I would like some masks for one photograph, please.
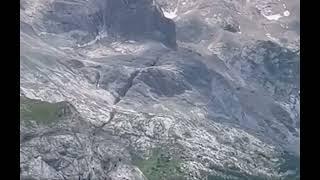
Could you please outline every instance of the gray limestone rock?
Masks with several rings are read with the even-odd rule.
[[[300,155],[300,54],[299,1],[252,0],[247,1],[211,0],[36,0],[20,0],[20,153],[21,179],[104,179],[117,180],[122,179],[137,180],[172,179],[300,179],[299,159]]]

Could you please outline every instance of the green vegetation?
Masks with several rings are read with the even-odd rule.
[[[27,125],[31,125],[31,121],[35,121],[37,124],[48,125],[60,119],[61,114],[61,110],[63,106],[63,103],[51,103],[38,100],[31,99],[24,97],[20,96],[20,121],[24,121]]]
[[[300,178],[300,158],[288,153],[285,153],[279,158],[283,160],[282,161],[279,166],[278,168],[280,173],[285,173],[290,171],[293,174],[288,174],[281,178],[274,178],[276,177],[271,178],[260,176],[255,176],[239,172],[231,169],[218,167],[213,165],[210,168],[215,170],[228,177],[224,177],[221,175],[208,175],[208,180],[236,180],[234,179],[243,180],[281,180],[299,180]]]
[[[139,167],[139,168],[148,179],[149,180],[181,180],[186,179],[182,177],[184,176],[180,170],[180,163],[179,159],[177,159],[171,156],[166,152],[160,149],[155,149],[152,154],[152,156],[147,159],[135,158],[134,160],[134,164]]]
[[[272,180],[276,180],[275,178],[271,178],[271,179],[264,176],[258,176],[252,175],[242,172],[241,172],[236,168],[223,168],[212,164],[209,168],[218,172],[220,173],[215,175],[212,174],[207,177],[208,180]]]
[[[208,180],[268,180],[270,179],[256,176],[245,175],[241,175],[229,177],[224,177],[216,175],[209,175],[208,178]]]
[[[220,175],[208,175],[207,179],[210,180],[268,180],[268,178],[256,176],[248,175],[249,174],[239,172],[232,170],[224,169],[226,170],[217,170],[220,171],[223,175],[224,176]]]

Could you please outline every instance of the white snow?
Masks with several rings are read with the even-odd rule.
[[[238,26],[240,31],[237,33],[242,34],[241,29],[241,28],[242,27]]]
[[[39,31],[38,36],[40,36],[53,35],[55,34],[51,33],[45,32],[40,32]]]
[[[286,9],[286,5],[284,4],[283,3],[283,8]]]
[[[163,9],[162,10],[164,14],[165,17],[171,19],[175,19],[173,18],[177,17],[177,13],[178,9],[176,7],[175,10],[170,12],[168,12]]]
[[[288,16],[290,16],[290,12],[287,10],[285,11],[284,11],[283,15],[287,17]]]
[[[70,47],[66,47],[62,46],[63,47],[59,47],[59,49],[64,50],[72,50],[74,49]]]
[[[274,37],[272,37],[270,33],[266,33],[265,35],[271,40],[279,44],[280,44],[280,43],[279,39],[278,39]]]
[[[277,21],[278,20],[282,17],[284,17],[280,14],[270,15],[269,16],[261,14],[263,15],[263,16],[269,20],[273,20]]]
[[[82,44],[77,44],[78,47],[82,47],[89,46],[94,44],[98,41],[106,37],[108,37],[108,33],[103,31],[104,32],[100,32],[95,38],[95,39],[87,43],[80,45]]]

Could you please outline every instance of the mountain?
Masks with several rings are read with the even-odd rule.
[[[150,0],[20,0],[20,172],[21,179],[108,179],[113,180],[206,179],[300,179],[300,33],[300,2],[296,0]]]

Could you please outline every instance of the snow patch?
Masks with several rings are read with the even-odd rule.
[[[237,33],[242,34],[241,29],[240,25],[239,27],[238,25],[239,31],[239,32]]]
[[[38,35],[40,36],[49,34],[46,32],[40,32]]]
[[[272,37],[270,33],[266,33],[265,35],[271,40],[279,44],[280,44],[280,43],[279,39],[278,39],[274,37]]]
[[[176,7],[175,10],[170,12],[168,12],[163,9],[162,10],[164,14],[165,17],[171,19],[175,19],[173,18],[177,17],[177,13],[178,9]]]
[[[94,44],[98,41],[106,37],[108,37],[108,33],[106,32],[100,32],[95,38],[95,39],[87,43],[80,45],[81,44],[77,44],[78,47],[84,47],[89,46]]]
[[[63,47],[59,47],[59,49],[64,50],[72,50],[74,49],[70,47],[66,47],[62,46]]]
[[[284,4],[283,3],[283,8],[286,9],[286,5]]]
[[[282,17],[283,17],[281,14],[269,15],[270,16],[262,14],[263,16],[269,20],[273,20],[277,21],[278,20]]]
[[[285,11],[284,11],[283,15],[287,17],[288,16],[290,16],[290,12],[287,10]]]

